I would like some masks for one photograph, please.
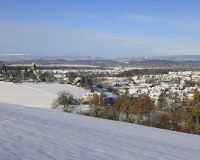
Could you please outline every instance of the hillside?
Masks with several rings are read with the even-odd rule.
[[[43,160],[98,160],[132,160],[130,159],[139,160],[199,160],[200,154],[200,138],[199,136],[175,132],[136,125],[100,119],[78,115],[59,112],[43,109],[19,106],[10,104],[0,103],[0,159],[5,160],[19,160],[23,159],[34,160],[42,159]]]
[[[45,108],[51,108],[52,101],[57,97],[57,93],[61,91],[65,91],[71,93],[75,98],[79,98],[86,94],[89,91],[84,89],[83,88],[65,84],[51,83],[30,83],[16,84],[9,82],[0,82],[0,102],[7,103],[9,103],[21,105],[34,107]]]

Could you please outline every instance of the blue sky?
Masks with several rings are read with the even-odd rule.
[[[196,55],[200,54],[200,1],[198,0],[0,0],[0,54],[19,54],[23,53],[37,55],[55,55],[59,56],[66,55],[94,56],[111,58],[116,57],[151,56],[154,55],[161,55],[161,56],[178,54],[185,55]]]

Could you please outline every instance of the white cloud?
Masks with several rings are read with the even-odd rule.
[[[96,15],[86,13],[74,12],[67,12],[64,14],[66,17],[75,18],[88,19],[95,19],[96,17]]]
[[[173,23],[177,26],[184,29],[196,29],[194,30],[198,29],[199,31],[200,23],[200,14],[198,13],[193,14],[189,13],[184,13],[186,14],[181,14],[175,15],[175,16],[170,19],[172,19],[172,23]]]
[[[174,54],[196,54],[200,53],[200,47],[198,47],[198,43],[187,39],[183,42],[182,40],[175,40],[174,39],[175,43],[165,40],[154,39],[150,37],[122,37],[117,35],[113,35],[108,33],[103,33],[105,34],[90,31],[72,30],[64,28],[54,27],[35,25],[29,25],[9,23],[0,23],[0,53],[26,53],[52,55],[66,55],[68,54],[75,55],[111,57],[129,56],[140,55],[151,55]]]
[[[199,30],[200,26],[200,13],[187,13],[177,14],[169,16],[152,16],[145,14],[126,14],[119,15],[120,19],[125,20],[141,23],[150,23],[154,24],[156,23],[165,24],[166,26],[170,25],[177,28],[182,29],[191,30],[189,31],[195,30],[195,31]]]
[[[27,56],[32,54],[28,54],[18,53],[1,53],[0,51],[0,56]]]
[[[138,22],[147,23],[155,23],[160,21],[160,18],[146,15],[142,14],[126,14],[122,15],[119,17],[125,20],[129,20]]]

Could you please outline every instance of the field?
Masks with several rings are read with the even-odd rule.
[[[45,160],[112,160],[117,159],[124,160],[128,160],[132,159],[137,160],[186,160],[190,159],[195,160],[199,160],[200,154],[200,138],[199,136],[142,126],[120,122],[101,119],[73,114],[66,113],[50,110],[52,101],[56,98],[58,92],[63,91],[69,92],[77,98],[81,98],[88,90],[70,85],[53,83],[30,83],[16,84],[8,82],[0,82],[0,159],[5,160],[18,160],[23,159],[36,160],[40,159]]]
[[[200,154],[200,138],[199,136],[175,132],[136,125],[120,122],[106,120],[73,114],[58,112],[51,110],[13,105],[0,103],[0,159],[5,160],[18,160],[22,159],[37,160],[39,159],[46,160],[114,160],[120,159],[121,160],[186,160],[199,160]]]
[[[81,98],[88,91],[82,88],[69,85],[65,84],[51,83],[30,83],[16,84],[8,82],[0,82],[0,102],[8,103],[34,107],[45,108],[51,108],[51,105],[53,101],[56,97],[58,93],[58,92],[63,91],[70,92],[73,96],[77,98]]]

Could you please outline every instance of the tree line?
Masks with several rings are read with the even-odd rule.
[[[115,103],[111,104],[107,104],[103,97],[96,95],[90,99],[89,104],[89,112],[83,114],[90,116],[107,119],[126,122],[131,123],[144,125],[159,128],[167,129],[175,131],[185,132],[195,134],[200,134],[200,93],[196,92],[194,95],[192,100],[188,100],[180,101],[175,95],[171,97],[171,103],[167,102],[165,95],[161,95],[157,104],[155,104],[148,95],[141,95],[138,97],[134,97],[130,96],[126,93],[123,95],[119,96]],[[63,92],[58,95],[57,99],[53,102],[53,108],[61,110],[65,112],[72,112],[75,108],[75,103],[74,99],[72,95],[68,93]]]

